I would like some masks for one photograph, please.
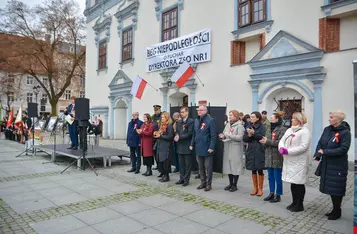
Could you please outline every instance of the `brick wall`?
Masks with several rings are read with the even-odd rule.
[[[244,64],[245,62],[245,57],[246,53],[245,52],[246,46],[244,41],[231,41],[231,65],[235,65]]]
[[[332,19],[324,18],[319,20],[319,48],[326,51],[331,52],[340,50],[340,19]]]

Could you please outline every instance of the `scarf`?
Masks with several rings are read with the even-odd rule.
[[[160,127],[160,131],[163,133],[165,133],[167,129],[168,123],[168,121],[164,122],[162,122]]]
[[[272,133],[274,131],[276,127],[278,127],[282,125],[282,120],[281,120],[276,123],[272,123],[271,121],[271,127],[270,128]]]
[[[231,126],[239,120],[231,120],[233,121],[229,121],[229,122]]]

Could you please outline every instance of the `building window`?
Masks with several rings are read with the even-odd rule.
[[[28,76],[27,79],[27,85],[32,85],[33,83],[33,77]]]
[[[85,85],[85,77],[81,77],[80,82],[80,84],[83,88]]]
[[[162,14],[162,41],[167,41],[178,37],[178,8],[174,8],[174,9],[168,11]]]
[[[43,78],[43,85],[46,86],[48,85],[48,78]]]
[[[72,46],[70,46],[70,53],[74,53],[74,47]]]
[[[243,27],[249,25],[255,24],[266,20],[266,1],[264,0],[239,0],[239,10],[238,8],[239,16],[238,18],[239,22],[239,27]]]
[[[80,91],[80,98],[85,98],[85,91]]]
[[[123,61],[127,60],[132,59],[132,37],[133,33],[132,28],[126,29],[128,30],[123,31],[122,36],[122,61]]]
[[[42,99],[45,105],[47,102],[47,94],[42,94]]]
[[[14,93],[12,92],[11,92],[7,93],[8,104],[9,103],[10,105],[13,101],[14,103],[15,98],[14,100]]]
[[[65,90],[65,98],[66,100],[70,100],[71,96],[71,90]]]
[[[99,50],[98,65],[98,69],[103,69],[107,67],[106,61],[107,47],[107,43],[105,42],[101,42],[99,45]]]
[[[28,103],[32,103],[33,101],[33,93],[27,93],[27,101]]]
[[[9,84],[13,84],[14,82],[15,76],[12,74],[8,74],[8,81],[7,79],[8,83]]]

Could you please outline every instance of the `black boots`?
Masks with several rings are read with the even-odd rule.
[[[152,175],[152,171],[151,166],[147,166],[147,168],[146,172],[141,175],[145,176],[151,176]]]
[[[269,194],[265,199],[264,197],[264,201],[271,201],[274,197],[274,193],[269,193]]]
[[[237,184],[239,176],[240,175],[233,175],[233,184],[229,190],[231,192],[237,191]]]
[[[229,181],[229,185],[224,188],[224,190],[228,191],[229,189],[230,191],[231,186],[232,188],[233,182],[233,175],[232,174],[228,174]]]
[[[333,205],[333,210],[325,215],[328,216],[328,220],[336,220],[340,218],[341,218],[341,214],[342,212],[341,208],[342,198],[344,197],[340,196],[331,196],[332,201]]]
[[[158,181],[162,182],[166,182],[170,181],[170,178],[168,173],[165,173],[166,174],[163,174],[162,178]]]
[[[280,195],[275,195],[275,197],[269,201],[271,202],[269,203],[276,203],[281,201],[281,199]]]
[[[228,191],[233,192],[237,190],[237,184],[239,176],[240,175],[236,175],[228,174],[229,181],[229,185],[224,188],[224,190]]]
[[[296,204],[290,208],[290,211],[293,212],[297,212],[304,211],[303,201],[304,201],[305,194],[306,190],[305,189],[305,185],[300,185],[294,185],[296,186],[295,191],[295,199]],[[294,204],[294,201],[293,202]]]

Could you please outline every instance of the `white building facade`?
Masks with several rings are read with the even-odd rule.
[[[139,111],[141,115],[145,113],[152,113],[154,104],[162,105],[164,110],[169,110],[170,105],[198,104],[202,99],[215,106],[227,106],[227,110],[236,109],[245,113],[265,110],[270,114],[281,109],[288,113],[284,118],[289,119],[293,111],[303,111],[308,117],[308,126],[312,132],[313,147],[315,147],[324,127],[328,125],[328,112],[340,109],[345,112],[354,137],[354,73],[352,61],[357,59],[357,0],[301,0],[297,1],[275,0],[229,0],[225,1],[207,0],[107,0],[101,1],[87,0],[85,14],[87,18],[86,73],[86,97],[90,98],[91,113],[100,117],[104,124],[103,136],[115,139],[123,139],[126,135],[126,127],[133,111]],[[192,65],[205,86],[192,77],[181,89],[174,85],[168,86],[168,81],[176,68],[170,68],[152,72],[147,72],[146,48],[165,41],[210,28],[211,33],[210,61]],[[147,86],[141,100],[132,97],[129,91],[138,74],[158,90]],[[350,161],[354,161],[354,141],[349,156]]]

